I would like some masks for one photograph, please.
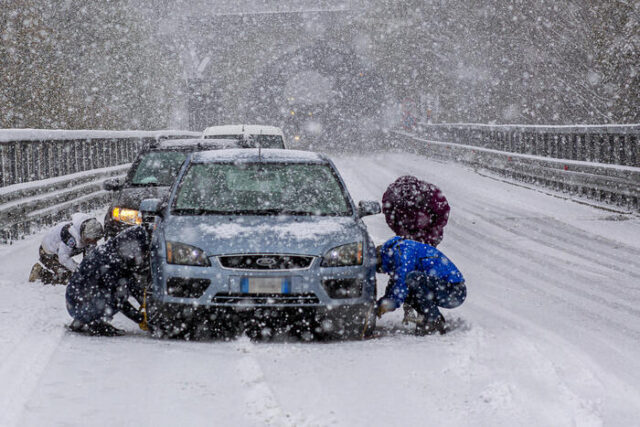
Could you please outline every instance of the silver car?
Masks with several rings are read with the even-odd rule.
[[[156,335],[176,336],[207,332],[228,337],[246,329],[251,336],[271,335],[281,330],[301,332],[301,336],[366,337],[375,329],[374,305],[376,295],[374,246],[361,217],[381,212],[378,202],[362,202],[356,207],[334,165],[327,157],[316,153],[286,150],[249,150],[211,151],[191,154],[184,163],[166,200],[148,199],[142,202],[140,209],[146,219],[155,216],[156,227],[153,237],[151,264],[152,277],[147,304],[150,326]]]

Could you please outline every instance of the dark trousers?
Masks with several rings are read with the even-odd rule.
[[[407,275],[406,283],[408,288],[408,295],[404,302],[417,311],[419,314],[424,315],[427,321],[435,321],[441,314],[438,307],[450,309],[460,306],[464,301],[466,297],[466,286],[464,282],[452,284],[445,280],[439,279],[428,275],[424,272],[414,271]]]
[[[96,321],[102,322],[110,320],[119,310],[117,302],[113,296],[109,292],[99,288],[93,288],[91,291],[81,295],[74,291],[74,287],[68,287],[66,294],[66,304],[67,310],[71,317],[83,323],[90,323]]]
[[[45,252],[41,245],[39,251],[39,261],[45,268],[41,275],[42,282],[48,284],[66,284],[73,273],[58,261],[58,256],[55,254],[49,254]]]

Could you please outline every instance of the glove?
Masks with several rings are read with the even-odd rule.
[[[379,319],[384,313],[392,311],[395,310],[396,306],[395,302],[392,299],[388,298],[383,298],[378,301],[376,309],[376,315]]]

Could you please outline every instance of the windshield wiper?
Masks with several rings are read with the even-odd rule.
[[[160,183],[131,183],[131,186],[134,187],[166,187],[169,186],[161,183]]]

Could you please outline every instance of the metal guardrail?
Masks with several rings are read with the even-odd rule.
[[[43,226],[62,221],[74,212],[94,210],[108,204],[111,195],[102,189],[101,182],[108,177],[123,176],[140,148],[145,144],[160,139],[170,139],[199,136],[199,133],[180,131],[156,131],[152,132],[126,131],[59,131],[37,130],[0,130],[0,242],[12,240],[33,232]]]
[[[485,170],[520,181],[553,189],[559,191],[636,211],[640,211],[640,167],[614,164],[600,163],[593,161],[547,157],[527,152],[536,150],[530,147],[522,148],[523,153],[498,149],[505,148],[504,138],[492,142],[482,139],[483,145],[478,144],[478,136],[474,140],[475,144],[430,139],[414,133],[396,131],[396,135],[404,140],[403,147],[420,154],[456,160],[476,168]],[[463,141],[463,134],[458,134],[457,141]],[[573,141],[580,140],[574,134]],[[545,140],[556,140],[545,136]],[[516,137],[515,141],[526,141]],[[499,148],[488,148],[487,145]],[[440,138],[447,138],[446,134]]]
[[[577,126],[497,125],[471,124],[430,124],[421,122],[411,133],[430,140],[452,142],[514,153],[535,155],[545,157],[629,166],[640,167],[640,125],[587,125]]]

